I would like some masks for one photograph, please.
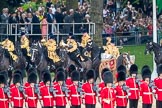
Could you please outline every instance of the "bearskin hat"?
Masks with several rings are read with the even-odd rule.
[[[5,76],[2,74],[0,74],[0,84],[3,84],[1,83],[6,84],[7,82]]]
[[[74,81],[79,81],[80,79],[80,75],[78,71],[73,71],[71,77],[73,82]]]
[[[162,72],[162,64],[159,64],[157,68],[158,75],[159,74],[161,74]]]
[[[108,83],[113,83],[113,77],[112,72],[108,71],[110,72],[105,72],[103,75],[103,80],[105,84]]]
[[[45,85],[49,80],[51,83],[51,76],[49,72],[45,72],[43,76],[43,81]]]
[[[21,70],[19,69],[18,69],[14,71],[14,74],[18,74],[16,73],[20,74],[20,75],[23,80],[23,74]]]
[[[15,73],[13,78],[13,82],[14,84],[18,83],[22,83],[22,78],[20,74],[19,73]]]
[[[146,78],[150,78],[151,80],[151,70],[148,68],[144,68],[142,71],[142,77],[144,81],[145,79]]]
[[[118,65],[117,72],[120,73],[118,72],[122,71],[126,73],[126,67],[124,65],[120,65],[119,67]]]
[[[111,71],[107,68],[104,68],[101,72],[101,76],[103,80],[103,74],[106,72]]]
[[[87,80],[91,79],[95,79],[96,78],[95,71],[92,69],[91,69],[87,71],[86,76]]]
[[[147,65],[145,65],[143,66],[141,71],[146,68],[150,69],[151,68]]]
[[[118,82],[121,81],[125,81],[126,79],[126,73],[122,71],[121,70],[118,74],[117,80]]]
[[[65,81],[65,73],[61,71],[59,71],[56,76],[56,80],[59,81]]]
[[[0,75],[3,75],[5,78],[7,82],[8,79],[8,72],[4,70],[2,71],[0,71]]]
[[[138,68],[136,64],[132,64],[134,65],[131,65],[130,70],[130,75],[133,74],[137,74],[138,72]]]
[[[65,71],[63,67],[59,67],[56,69],[56,73],[60,71],[64,72]]]
[[[28,83],[37,83],[37,77],[36,73],[33,72],[29,74],[28,79]]]

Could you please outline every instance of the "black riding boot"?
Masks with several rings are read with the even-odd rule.
[[[75,60],[76,63],[81,69],[82,67],[80,60],[76,59]]]

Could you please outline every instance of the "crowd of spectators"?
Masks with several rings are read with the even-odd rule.
[[[152,10],[152,4],[148,4],[147,8],[146,6],[145,8],[145,3],[144,5],[143,3],[144,7],[138,6],[140,7],[134,7],[129,0],[127,3],[123,8],[122,5],[122,0],[106,0],[105,4],[104,2],[103,17],[104,22],[103,27],[103,34],[106,34],[112,36],[117,36],[130,37],[135,35],[140,38],[142,36],[149,36],[151,37],[153,33]],[[162,15],[158,14],[157,27],[158,31],[162,31],[162,23],[161,25],[162,19]],[[123,41],[127,41],[127,38],[126,37],[125,40],[120,40],[121,44]]]
[[[46,37],[48,33],[63,33],[67,34],[74,31],[74,33],[81,33],[83,29],[85,29],[89,32],[89,25],[76,24],[74,28],[73,27],[72,23],[87,23],[91,22],[91,17],[89,13],[90,7],[90,3],[86,0],[78,0],[78,7],[77,9],[73,9],[67,10],[66,5],[63,3],[58,2],[54,5],[51,0],[47,0],[46,6],[44,6],[41,2],[37,10],[34,10],[30,5],[28,9],[24,11],[22,8],[18,8],[15,12],[11,13],[10,14],[8,8],[4,8],[0,17],[1,24],[2,23],[3,23],[0,27],[0,33],[4,34],[6,31],[7,25],[4,24],[8,23],[13,24],[12,26],[12,33],[13,35],[16,31],[18,33],[20,29],[25,29],[28,33],[29,34],[43,34],[39,37]],[[135,31],[137,34],[135,35],[144,36],[142,35],[152,36],[153,32],[152,13],[152,5],[150,4],[146,7],[136,7],[128,1],[126,5],[124,7],[123,5],[123,1],[121,0],[104,0],[103,7],[103,30],[102,34],[106,34],[112,36],[129,36],[134,35]],[[157,23],[158,30],[161,30],[162,26],[161,24],[162,20],[162,16],[158,15],[158,25]],[[59,31],[58,28],[57,23],[66,23],[62,25],[59,25]],[[40,25],[36,25],[34,24],[32,27],[31,23],[38,23]],[[15,27],[14,23],[16,23],[20,25],[16,26]],[[82,1],[82,3],[79,2]]]
[[[12,24],[12,33],[10,34],[15,34],[15,32],[19,33],[20,31],[24,30],[29,34],[37,35],[38,34],[42,34],[42,36],[35,36],[36,38],[34,39],[40,39],[41,37],[45,37],[50,33],[56,34],[57,33],[69,34],[71,32],[77,33],[81,33],[83,29],[87,30],[87,32],[89,28],[88,24],[90,21],[91,23],[89,12],[90,6],[88,1],[84,1],[82,4],[78,5],[78,8],[76,9],[71,9],[67,10],[66,6],[63,2],[62,5],[59,1],[55,4],[53,4],[51,0],[48,0],[45,6],[41,3],[37,9],[38,10],[34,10],[32,6],[28,6],[30,7],[28,9],[24,11],[22,8],[18,8],[15,12],[11,13],[9,12],[8,8],[4,8],[0,17],[1,20],[0,20],[2,24],[1,23],[0,28],[2,28],[4,29],[0,29],[0,33],[2,34],[6,34],[7,26],[6,24]],[[76,24],[74,28],[73,27],[73,23],[88,23],[86,24],[84,25],[80,24]],[[66,23],[64,24],[60,24],[59,27],[59,31],[58,28],[57,23]],[[19,25],[14,25],[15,23]]]

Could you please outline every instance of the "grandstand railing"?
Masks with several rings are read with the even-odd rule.
[[[26,32],[26,35],[30,36],[28,37],[38,36],[42,36],[41,29],[41,28],[43,25],[46,26],[45,32],[46,30],[47,32],[48,33],[43,35],[45,36],[44,37],[48,39],[49,35],[48,34],[51,33],[52,33],[57,36],[57,41],[60,41],[60,37],[66,37],[71,31],[76,37],[76,35],[80,35],[84,34],[82,32],[83,29],[87,29],[86,30],[91,37],[93,38],[93,37],[95,33],[95,23],[49,23],[46,25],[47,24],[35,23],[27,23],[23,24],[13,23],[12,24],[0,23],[0,40],[2,40],[3,36],[4,36],[14,37],[14,40],[17,41],[19,36],[22,31]]]
[[[81,29],[87,29],[89,35],[93,38],[93,37],[95,34],[95,23],[48,23],[47,26],[46,30],[47,30],[47,34],[45,34],[45,38],[47,38],[48,40],[49,33],[48,31],[51,31],[57,37],[57,42],[58,42],[62,39],[66,38],[70,31],[71,32],[76,36],[77,36],[81,37],[82,35],[83,34]],[[12,41],[17,41],[21,31],[25,31],[28,36],[31,37],[42,36],[41,29],[42,24],[38,23],[28,23],[24,24],[12,23],[13,24],[0,23],[0,40],[1,42],[4,37],[4,36],[8,36],[12,38],[14,40]],[[106,42],[105,36],[110,35],[112,38],[112,42],[116,45],[137,45],[145,43],[149,40],[152,41],[152,37],[153,38],[151,34],[148,34],[152,31],[145,30],[147,31],[142,30],[140,31],[121,32],[116,32],[112,34],[109,34],[105,35],[101,34],[103,40],[103,44],[107,43]],[[159,43],[162,38],[162,30],[158,30],[158,41]],[[34,28],[39,28],[40,31],[39,31]],[[76,29],[79,28],[79,30]],[[51,27],[51,30],[50,29]]]

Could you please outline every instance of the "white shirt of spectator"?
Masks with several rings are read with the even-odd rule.
[[[108,10],[107,9],[103,9],[103,16],[104,18],[107,17]]]
[[[51,6],[52,14],[55,14],[56,10],[53,4]]]

